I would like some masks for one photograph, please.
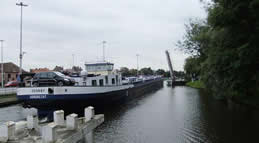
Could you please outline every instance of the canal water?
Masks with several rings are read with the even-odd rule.
[[[258,138],[259,134],[259,111],[243,108],[230,106],[223,102],[214,99],[210,96],[199,91],[199,90],[187,87],[177,87],[173,88],[165,86],[157,91],[143,96],[126,103],[103,109],[102,111],[105,115],[105,122],[95,130],[95,142],[98,143],[185,143],[200,142],[209,143],[252,142],[259,142]],[[4,108],[0,108],[0,123],[6,121],[12,120],[16,121],[24,119],[24,114],[31,111],[24,110],[20,105],[16,105]]]

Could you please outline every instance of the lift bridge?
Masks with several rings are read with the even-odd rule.
[[[173,68],[170,56],[168,50],[165,51],[166,55],[168,64],[170,72],[170,78],[171,79],[167,80],[167,85],[170,86],[180,86],[185,85],[186,82],[181,80],[176,80],[176,78],[173,71]]]

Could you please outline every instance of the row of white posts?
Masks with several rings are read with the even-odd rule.
[[[79,141],[83,141],[89,143],[94,143],[93,136],[93,130],[103,122],[104,122],[104,114],[95,115],[94,108],[90,106],[90,107],[85,108],[84,117],[78,119],[78,115],[73,113],[67,116],[65,121],[64,118],[64,110],[54,111],[54,122],[49,123],[44,125],[39,125],[39,121],[37,116],[33,116],[31,115],[27,116],[27,121],[14,122],[10,121],[0,125],[0,142],[11,143],[29,142],[36,143],[75,143]]]

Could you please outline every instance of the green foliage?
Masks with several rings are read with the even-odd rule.
[[[73,66],[72,69],[75,73],[76,72],[80,73],[82,70],[82,68],[78,66]]]
[[[165,73],[165,70],[161,69],[157,69],[159,70],[155,71],[155,74],[158,75],[165,75],[166,71]]]
[[[168,71],[162,70],[164,69],[159,69],[155,71],[153,70],[149,67],[147,68],[143,68],[139,71],[139,75],[162,75],[164,77],[170,77],[170,72]],[[120,71],[123,77],[137,76],[137,70],[135,69],[129,69],[126,67],[121,67],[119,71]],[[186,74],[182,71],[174,71],[174,74],[176,78],[179,78],[184,79],[185,75]]]
[[[129,69],[126,67],[122,67],[121,66],[120,71],[123,77],[137,76],[137,70],[135,69]]]
[[[193,57],[186,59],[185,70],[188,74],[198,74],[201,76],[201,80],[205,83],[206,88],[216,95],[232,98],[240,96],[254,96],[259,94],[258,90],[259,84],[259,32],[259,0],[233,0],[229,1],[223,0],[213,0],[212,4],[208,6],[208,17],[205,22],[203,21],[190,21],[190,24],[186,26],[186,34],[184,38],[181,42],[178,42],[178,47],[183,50],[193,55]]]
[[[120,71],[123,77],[127,77],[130,76],[130,73],[128,68],[126,67],[122,67],[121,66]]]
[[[187,76],[187,80],[196,79],[196,81],[199,77],[201,68],[201,60],[200,62],[199,57],[195,56],[197,57],[190,57],[185,60],[184,70],[185,70]]]
[[[137,76],[138,70],[136,69],[130,69],[129,71],[129,75],[132,76]]]
[[[141,74],[144,75],[154,75],[154,74],[153,70],[149,67],[147,68],[142,68],[140,71]]]
[[[184,36],[182,41],[178,41],[177,44],[180,50],[184,51],[186,53],[190,54],[194,56],[205,56],[204,53],[209,43],[209,31],[208,33],[209,28],[206,22],[206,21],[201,20],[197,19],[190,19],[190,23],[185,25],[186,33]]]
[[[187,85],[187,86],[200,89],[204,89],[205,87],[203,83],[204,82],[198,81],[192,81],[194,82],[191,81],[185,84]]]

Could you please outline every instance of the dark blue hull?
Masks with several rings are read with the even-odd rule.
[[[158,89],[162,87],[163,85],[163,80],[161,79],[155,79],[157,80],[147,81],[148,82],[134,84],[134,87],[132,88],[121,90],[103,93],[89,94],[83,94],[63,95],[37,95],[38,99],[32,99],[31,100],[30,95],[26,96],[18,96],[18,99],[23,102],[24,106],[27,107],[32,107],[36,108],[40,110],[56,110],[60,109],[68,111],[69,110],[74,110],[76,109],[81,110],[88,106],[101,107],[108,105],[120,104],[129,100],[133,99],[137,97]],[[42,96],[42,98],[38,97]]]

